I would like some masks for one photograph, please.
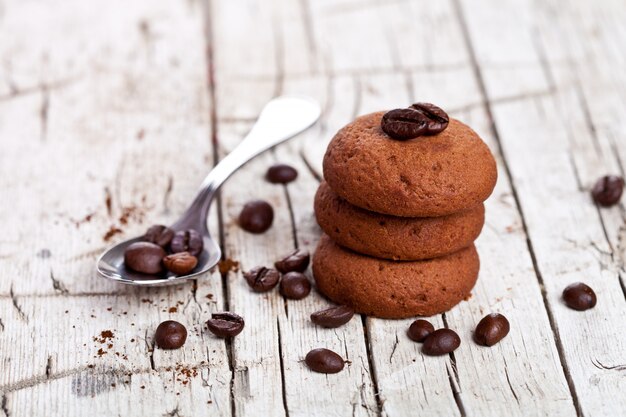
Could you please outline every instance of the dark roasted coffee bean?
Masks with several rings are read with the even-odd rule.
[[[299,272],[290,272],[284,275],[280,283],[280,293],[286,298],[296,300],[305,298],[311,292],[311,285],[306,275]]]
[[[126,267],[134,271],[146,274],[160,274],[163,270],[162,260],[166,256],[166,252],[159,246],[153,243],[145,242],[134,242],[125,249],[124,256],[124,263]]]
[[[427,355],[434,356],[446,354],[452,352],[460,346],[460,339],[456,332],[449,329],[443,328],[434,331],[428,336],[426,338],[422,347],[422,352]]]
[[[156,244],[164,248],[168,247],[174,235],[174,231],[166,226],[160,225],[155,225],[150,227],[144,235],[143,240],[152,243]]]
[[[425,320],[419,319],[413,322],[410,326],[407,332],[408,337],[412,340],[416,342],[422,342],[435,330],[433,325],[429,322]]]
[[[280,279],[280,273],[276,270],[267,268],[263,266],[258,266],[244,273],[244,277],[251,288],[256,292],[265,292],[274,288],[278,283]]]
[[[493,346],[505,337],[509,333],[510,325],[506,317],[497,313],[491,313],[480,320],[475,330],[474,339],[478,344],[486,346]]]
[[[610,175],[601,178],[597,181],[592,190],[592,195],[595,202],[599,205],[608,207],[616,204],[619,202],[623,192],[624,182],[622,177]]]
[[[291,166],[284,164],[275,164],[269,168],[266,174],[266,178],[269,182],[274,183],[278,183],[285,184],[294,181],[297,177],[298,173],[296,169]]]
[[[430,103],[416,103],[409,107],[421,113],[426,117],[427,121],[426,129],[423,135],[434,135],[439,133],[446,129],[449,123],[449,117],[445,111],[438,107]]]
[[[328,328],[337,328],[349,322],[354,315],[354,310],[348,306],[338,306],[316,312],[311,314],[310,318],[312,322],[320,326]]]
[[[427,127],[428,119],[422,114],[412,109],[395,109],[388,112],[382,117],[381,126],[382,130],[393,139],[400,140],[408,140],[425,134]]]
[[[188,252],[179,252],[167,256],[163,259],[163,263],[168,270],[177,275],[186,275],[192,271],[196,266],[198,262],[197,258]]]
[[[308,266],[310,260],[310,256],[309,252],[299,249],[297,249],[287,254],[279,261],[275,262],[275,266],[280,272],[285,273],[296,271],[297,272],[304,272]]]
[[[163,349],[177,349],[184,345],[187,337],[187,331],[184,325],[175,321],[169,320],[161,323],[157,328],[155,334],[155,341],[157,346]]]
[[[331,350],[323,348],[319,348],[310,351],[305,358],[305,362],[310,369],[315,372],[327,374],[332,374],[340,372],[344,368],[345,362],[341,356]]]
[[[221,338],[233,337],[239,334],[243,330],[245,323],[243,318],[236,314],[230,312],[212,313],[212,318],[207,321],[208,328],[212,333]]]
[[[579,282],[570,285],[564,289],[562,296],[566,305],[571,308],[576,310],[583,311],[594,307],[598,301],[595,293],[592,288],[583,283]]]
[[[272,224],[274,216],[273,208],[270,204],[262,200],[254,200],[245,204],[239,216],[239,225],[246,231],[257,234],[262,233],[269,229]]]
[[[196,230],[192,229],[185,230],[176,232],[173,237],[170,245],[170,249],[172,253],[187,252],[196,257],[202,252],[203,246],[203,238]]]

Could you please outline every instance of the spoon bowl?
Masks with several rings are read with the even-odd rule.
[[[287,95],[275,98],[266,104],[254,126],[248,134],[236,148],[217,164],[204,180],[196,197],[180,219],[170,227],[175,231],[194,229],[203,236],[203,251],[198,257],[198,264],[191,273],[181,276],[169,272],[157,275],[138,273],[126,268],[124,264],[124,252],[130,244],[141,241],[143,237],[137,237],[121,242],[110,248],[101,255],[96,264],[96,269],[99,276],[121,283],[140,286],[160,286],[177,284],[197,277],[215,267],[221,258],[221,249],[209,233],[207,227],[207,212],[220,186],[238,169],[257,155],[293,137],[307,129],[317,121],[321,113],[320,105],[313,99],[302,96]]]

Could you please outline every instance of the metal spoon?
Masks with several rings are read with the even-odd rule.
[[[221,251],[219,246],[210,235],[207,226],[207,216],[210,205],[219,188],[229,176],[254,157],[276,145],[293,137],[310,127],[318,120],[321,112],[320,105],[313,99],[302,96],[280,96],[267,103],[254,126],[242,142],[217,165],[205,178],[197,195],[182,217],[170,227],[175,231],[190,229],[195,229],[203,236],[204,250],[198,257],[198,265],[190,274],[183,276],[176,276],[170,273],[161,275],[147,275],[134,272],[124,267],[124,252],[128,245],[141,240],[141,236],[120,243],[103,253],[97,261],[97,271],[100,276],[122,283],[143,286],[171,285],[191,279],[213,268],[221,258]]]

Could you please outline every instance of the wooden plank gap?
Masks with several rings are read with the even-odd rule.
[[[381,398],[381,394],[379,388],[373,357],[371,346],[371,341],[367,321],[367,317],[364,315],[360,315],[364,338],[365,347],[367,355],[369,373],[371,378],[374,391],[374,395],[376,402],[377,407],[376,412],[377,416],[382,416],[383,408],[383,402]]]

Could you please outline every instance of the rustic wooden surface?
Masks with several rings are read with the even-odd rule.
[[[626,34],[624,1],[422,0],[291,0],[36,1],[0,0],[0,225],[0,413],[6,416],[159,415],[314,416],[504,416],[626,416],[626,206],[597,210],[587,193],[597,176],[624,172],[626,161]],[[391,321],[356,316],[347,326],[333,330],[314,328],[307,316],[329,303],[316,293],[301,301],[285,301],[276,293],[254,295],[242,280],[242,270],[271,262],[293,247],[314,248],[319,232],[312,214],[312,199],[321,175],[321,158],[332,133],[360,113],[406,105],[415,100],[436,102],[479,132],[496,156],[501,177],[487,205],[487,222],[478,243],[482,272],[471,299],[430,321],[457,330],[463,345],[449,357],[425,357],[404,334],[410,320]],[[211,231],[220,239],[225,258],[239,262],[239,268],[209,273],[195,282],[172,288],[141,290],[101,280],[94,274],[94,260],[107,245],[142,232],[150,224],[172,222],[188,203],[206,172],[245,135],[266,100],[283,92],[314,95],[325,106],[321,122],[300,137],[257,158],[229,180],[210,216]],[[242,203],[253,198],[265,198],[275,206],[275,225],[265,235],[253,236],[240,230],[234,221]],[[491,349],[471,342],[473,326],[488,312],[501,312],[510,319],[511,334]],[[311,373],[300,360],[312,347],[330,347],[351,361],[343,373],[329,376]],[[246,330],[230,343],[212,337],[203,324],[213,311],[232,309],[246,318]],[[160,321],[170,318],[183,322],[191,332],[185,347],[174,352],[153,347],[152,333]],[[598,306],[583,313],[567,309],[559,299],[563,287],[574,281],[587,281],[598,293]],[[299,179],[285,187],[263,181],[266,168],[277,160],[297,166]]]

